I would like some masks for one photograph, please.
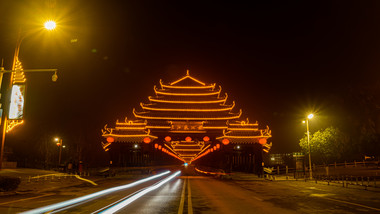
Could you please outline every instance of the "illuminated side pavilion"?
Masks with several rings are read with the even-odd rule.
[[[256,162],[261,159],[260,166],[262,161],[261,153],[269,150],[271,146],[267,139],[271,137],[271,132],[268,127],[260,129],[258,123],[251,123],[247,120],[241,120],[242,110],[235,111],[235,101],[229,102],[227,93],[222,93],[221,87],[214,84],[207,84],[191,76],[188,70],[185,76],[170,83],[164,83],[161,79],[159,87],[154,86],[154,96],[148,97],[149,102],[140,104],[141,108],[133,110],[134,120],[117,121],[113,129],[106,125],[102,131],[103,137],[107,140],[102,145],[104,150],[112,153],[111,160],[114,164],[118,162],[118,166],[132,165],[139,160],[144,162],[147,157],[154,153],[162,152],[183,162],[191,163],[207,155],[220,152],[233,151],[237,149],[247,149],[251,152],[249,156],[256,156]],[[129,161],[134,154],[137,160]],[[256,150],[251,150],[249,146],[255,146]],[[140,156],[136,156],[136,151],[140,151]],[[235,161],[231,155],[231,161]]]

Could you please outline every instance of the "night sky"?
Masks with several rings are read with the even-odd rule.
[[[25,68],[57,68],[59,78],[56,83],[51,82],[51,73],[27,74],[27,90],[25,112],[25,124],[14,129],[7,137],[6,146],[15,147],[14,151],[24,154],[21,148],[36,147],[41,141],[60,135],[73,149],[77,143],[84,145],[86,152],[101,155],[101,130],[106,123],[113,126],[116,119],[132,118],[132,108],[139,108],[139,102],[147,102],[147,97],[154,94],[153,85],[159,85],[159,79],[170,82],[184,76],[188,68],[191,75],[207,83],[217,83],[229,96],[229,102],[236,101],[235,113],[243,109],[243,119],[248,118],[253,122],[257,120],[263,129],[267,124],[272,130],[273,152],[291,152],[299,150],[298,143],[306,129],[301,120],[310,112],[316,112],[316,117],[310,125],[312,131],[339,123],[345,111],[338,111],[347,105],[341,98],[351,92],[377,86],[380,75],[380,1],[256,1],[249,4],[195,1],[125,1],[121,4],[114,1],[82,1],[44,0],[35,1],[19,0],[7,1],[1,0],[0,5],[0,57],[4,59],[4,68],[10,69],[18,30],[21,26],[24,31],[37,28],[40,21],[49,16],[57,17],[58,29],[48,33],[41,30],[30,35],[21,44],[20,58]]]

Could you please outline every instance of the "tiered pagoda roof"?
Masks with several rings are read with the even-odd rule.
[[[146,122],[129,120],[125,117],[125,122],[119,122],[117,119],[116,123],[116,127],[114,128],[108,128],[106,124],[104,128],[102,131],[103,135],[102,136],[106,138],[107,138],[107,143],[102,143],[103,149],[108,150],[108,146],[109,146],[114,142],[122,142],[137,143],[145,141],[143,140],[148,138],[151,140],[157,139],[157,137],[153,135],[150,134],[150,129],[146,129]]]
[[[220,149],[220,142],[226,144],[226,140],[232,143],[263,143],[258,140],[272,137],[269,128],[261,131],[258,127],[258,123],[251,124],[247,121],[240,121],[242,111],[234,109],[235,105],[235,101],[229,102],[227,93],[222,94],[222,88],[214,83],[212,84],[207,84],[191,76],[188,70],[185,76],[177,80],[166,84],[161,79],[159,87],[154,86],[154,91],[155,95],[148,97],[149,103],[140,103],[140,110],[133,109],[133,115],[138,120],[121,123],[116,122],[116,127],[112,129],[106,128],[103,131],[103,137],[113,137],[112,142],[135,142],[140,140],[140,142],[151,142],[145,138],[151,139],[154,143],[163,144],[169,149],[167,151],[185,161],[190,162],[196,157],[208,151],[207,148],[217,144]],[[190,139],[185,140],[186,137],[190,137]]]
[[[227,95],[221,96],[221,87],[215,87],[215,84],[210,84],[208,85],[194,78],[187,72],[186,76],[169,84],[164,84],[160,79],[160,88],[154,86],[155,96],[149,98],[150,103],[147,104],[141,103],[142,111],[133,110],[133,114],[137,118],[149,120],[156,120],[179,121],[185,120],[188,121],[225,120],[236,119],[240,117],[241,112],[231,112],[235,105],[233,101],[231,104],[226,104]]]

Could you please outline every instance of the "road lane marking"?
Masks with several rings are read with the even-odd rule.
[[[264,200],[255,196],[250,196],[253,198],[259,201],[264,201]]]
[[[361,207],[373,210],[380,211],[380,209],[378,208],[371,207],[360,204],[355,203],[341,200],[331,198],[321,197],[322,198],[329,200],[343,203],[347,204]],[[315,196],[318,197],[320,196]]]
[[[75,175],[76,178],[90,183],[95,186],[98,185],[96,183],[90,180],[86,179],[83,178],[78,175]]]
[[[160,187],[171,180],[177,176],[182,172],[180,171],[178,171],[176,172],[164,179],[158,182],[153,185],[138,191],[139,192],[135,192],[135,194],[130,197],[128,195],[128,198],[116,204],[101,212],[99,213],[102,214],[112,214],[122,209],[134,201],[138,199],[144,195]]]
[[[46,206],[23,212],[21,213],[26,214],[28,213],[31,214],[49,212],[56,209],[59,209],[83,202],[94,198],[97,197],[109,194],[116,191],[126,189],[154,179],[165,175],[170,173],[170,171],[165,171],[165,172],[149,177],[139,180],[136,181],[132,183],[107,189],[77,198],[61,202],[55,204],[51,204]]]
[[[184,179],[186,178],[191,179],[210,179],[210,177],[202,176],[179,176],[179,178]]]
[[[325,193],[327,194],[310,194],[310,196],[320,197],[333,196],[336,194]]]
[[[30,178],[39,178],[53,176],[61,176],[65,174],[66,173],[52,173],[54,174],[49,174],[34,176]]]
[[[185,177],[182,190],[180,203],[179,207],[178,214],[183,214],[184,204],[185,198],[186,182],[187,181]]]
[[[50,194],[46,194],[34,197],[22,199],[17,200],[13,201],[6,202],[0,203],[0,205],[2,205],[6,204],[19,202],[23,201],[30,200],[43,197],[53,195],[56,193],[48,193]]]
[[[187,183],[188,185],[188,214],[193,214],[192,202],[191,197],[191,192],[190,181],[189,179]]]

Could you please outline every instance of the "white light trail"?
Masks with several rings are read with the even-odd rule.
[[[127,199],[99,213],[104,214],[112,214],[118,211],[126,206],[139,198],[147,193],[152,191],[158,188],[172,179],[181,173],[181,171],[177,171],[177,172],[157,183],[138,192]]]
[[[169,171],[165,171],[165,172],[149,177],[145,178],[129,184],[124,185],[111,188],[94,193],[84,196],[54,204],[39,208],[23,212],[21,213],[24,214],[33,214],[49,212],[50,211],[68,206],[75,204],[107,194],[120,190],[129,188],[148,181],[165,175],[171,172]]]

